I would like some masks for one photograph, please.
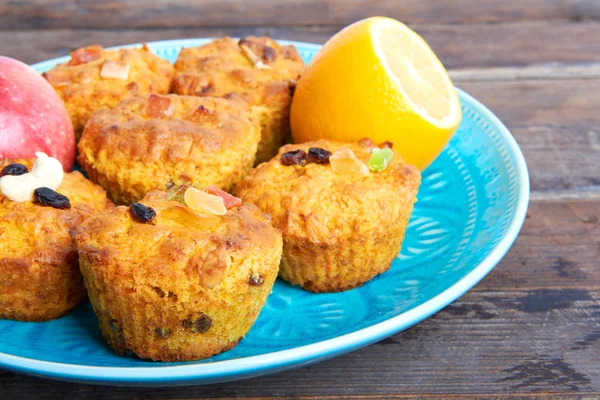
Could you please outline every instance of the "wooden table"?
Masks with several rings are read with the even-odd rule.
[[[530,0],[380,1],[312,0],[304,2],[261,0],[252,1],[214,0],[191,2],[164,0],[151,2],[123,1],[28,0],[0,2],[0,53],[30,63],[67,54],[73,48],[94,43],[106,46],[161,39],[254,34],[321,43],[346,24],[370,15],[388,15],[408,23],[428,41],[450,71],[456,84],[492,109],[513,133],[525,154],[531,177],[532,199],[523,229],[511,250],[493,272],[462,298],[417,326],[362,350],[319,364],[279,374],[227,384],[173,389],[106,388],[36,379],[5,371],[0,372],[0,399],[53,398],[200,398],[239,396],[258,398],[277,396],[307,398],[551,398],[598,398],[600,392],[600,0]]]

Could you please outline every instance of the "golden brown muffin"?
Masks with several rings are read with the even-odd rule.
[[[172,65],[167,61],[153,54],[145,44],[142,48],[134,48],[115,50],[105,50],[100,46],[95,45],[84,48],[80,48],[71,53],[71,61],[58,65],[43,75],[54,88],[63,100],[70,115],[78,140],[86,123],[94,111],[105,107],[112,108],[124,99],[152,93],[165,94],[169,92],[174,70]]]
[[[140,199],[152,189],[165,190],[175,185],[184,184],[205,187],[212,183],[226,190],[234,183],[240,180],[253,165],[257,145],[260,138],[260,129],[256,121],[248,117],[248,104],[239,98],[218,98],[170,95],[152,95],[126,100],[113,109],[100,110],[92,116],[78,145],[79,152],[78,161],[91,180],[101,185],[117,204],[127,204]]]
[[[219,39],[199,47],[182,49],[175,64],[176,73],[173,83],[173,91],[180,94],[202,96],[221,96],[231,93],[238,93],[251,104],[253,113],[261,123],[261,137],[256,158],[256,164],[269,160],[288,137],[290,132],[289,115],[291,101],[295,84],[306,67],[294,46],[281,46],[271,38],[250,36],[238,41],[228,37]]]
[[[113,207],[102,189],[86,179],[78,172],[72,172],[64,175],[64,179],[57,192],[68,197],[71,204],[71,209],[58,209],[29,202],[12,202],[0,193],[0,318],[16,319],[22,321],[45,321],[63,316],[84,299],[86,294],[78,264],[77,253],[69,235],[69,231],[97,212]],[[29,166],[34,163],[30,160],[0,160],[0,169],[12,162],[19,162]]]
[[[129,208],[121,206],[112,211],[89,219],[73,234],[79,250],[80,265],[92,304],[99,319],[99,325],[110,346],[119,354],[134,353],[141,358],[164,361],[180,361],[206,358],[232,348],[249,330],[263,306],[276,278],[281,255],[282,241],[280,232],[272,227],[263,213],[252,204],[243,204],[230,209],[222,216],[205,216],[176,201],[165,201],[165,192],[152,192],[142,202],[157,213],[152,223],[143,223],[133,217]]]
[[[367,176],[334,172],[330,164],[283,165],[280,160],[283,153],[300,149],[308,152],[309,148],[320,148],[333,152],[342,149],[351,149],[357,158],[366,164],[375,146],[372,141],[363,139],[358,143],[343,143],[324,140],[296,145],[287,145],[281,148],[278,155],[268,162],[260,165],[235,187],[235,193],[245,201],[253,203],[273,217],[273,225],[283,231],[284,247],[279,275],[284,279],[313,292],[327,292],[348,290],[360,285],[387,270],[399,252],[420,182],[420,174],[417,168],[403,162],[399,154],[395,153],[392,160],[385,170],[378,172],[369,172]]]

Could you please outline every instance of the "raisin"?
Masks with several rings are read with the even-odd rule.
[[[252,286],[259,286],[263,284],[264,282],[264,278],[262,274],[257,274],[259,273],[255,274],[250,274],[249,280],[248,283]]]
[[[71,207],[69,199],[65,196],[60,194],[49,188],[45,187],[40,187],[42,188],[35,189],[34,194],[35,202],[43,206],[48,206],[59,209],[67,209]]]
[[[392,149],[393,147],[393,143],[389,141],[385,141],[379,145],[379,148],[387,148]]]
[[[3,168],[0,172],[0,177],[2,177],[8,175],[18,176],[29,172],[27,167],[25,165],[18,163],[12,163]]]
[[[286,166],[293,165],[303,165],[306,163],[306,159],[307,155],[305,151],[301,150],[296,150],[294,151],[290,151],[282,154],[281,159],[281,163]]]
[[[151,223],[155,219],[156,215],[155,210],[151,207],[146,206],[140,203],[132,203],[130,206],[130,212],[133,217],[139,222],[146,223]]]
[[[310,147],[307,156],[307,161],[310,162],[314,163],[323,164],[329,163],[329,158],[331,154],[329,151],[321,148],[312,147],[311,149]]]
[[[275,61],[277,57],[277,51],[273,48],[269,46],[266,46],[262,55],[262,60],[267,63],[271,63]]]
[[[192,331],[196,333],[203,333],[209,330],[212,324],[212,319],[203,313],[200,313],[199,317],[192,319],[186,319],[182,321],[183,327]]]
[[[166,338],[171,335],[172,331],[168,329],[159,327],[157,327],[154,329],[154,333],[160,338]]]

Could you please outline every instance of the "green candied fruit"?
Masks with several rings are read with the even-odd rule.
[[[186,190],[191,186],[187,185],[179,185],[173,187],[167,191],[166,196],[166,200],[169,201],[176,201],[185,204],[185,200],[184,197]]]
[[[370,159],[367,165],[371,171],[381,171],[385,170],[387,166],[393,157],[393,153],[391,149],[387,148],[380,149],[375,147],[372,152]]]

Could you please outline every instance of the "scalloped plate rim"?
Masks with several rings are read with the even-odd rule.
[[[410,327],[427,318],[454,301],[469,290],[491,271],[507,252],[516,238],[524,221],[529,201],[529,175],[523,154],[512,134],[496,116],[480,102],[465,92],[457,88],[460,99],[468,103],[489,121],[497,130],[513,159],[518,181],[518,192],[513,218],[504,235],[486,257],[471,271],[453,285],[420,305],[384,321],[356,331],[316,343],[260,355],[209,363],[153,367],[113,367],[91,366],[44,361],[12,355],[0,352],[0,367],[19,372],[49,378],[86,383],[134,386],[170,386],[213,383],[243,379],[280,371],[321,361],[352,351],[376,342]],[[149,42],[148,46],[179,47],[209,41],[213,38],[190,38]],[[33,68],[44,69],[57,63],[67,61],[69,57],[65,56],[33,64]],[[295,41],[279,40],[285,44],[299,45],[317,51],[322,45]],[[118,48],[140,46],[141,43],[113,47]]]

